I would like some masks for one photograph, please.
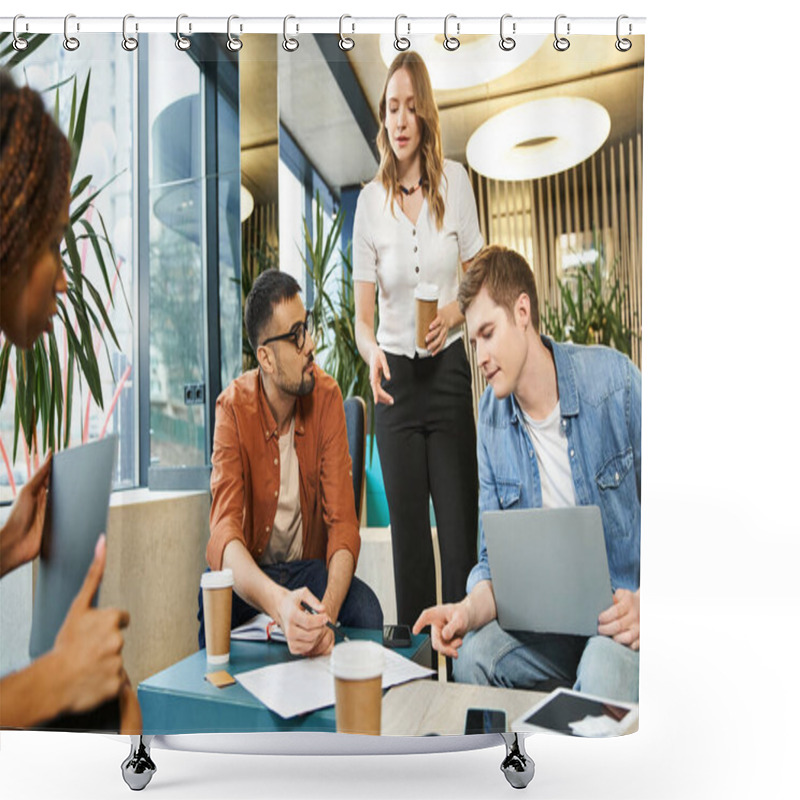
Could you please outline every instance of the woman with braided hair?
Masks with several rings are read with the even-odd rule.
[[[15,346],[28,349],[44,331],[50,330],[57,309],[56,295],[68,289],[59,250],[69,218],[71,150],[68,141],[45,110],[40,95],[27,87],[17,88],[10,77],[0,71],[0,332]],[[0,727],[29,728],[34,727],[91,728],[110,717],[117,719],[122,733],[141,733],[141,711],[122,662],[123,630],[130,620],[127,612],[116,609],[95,609],[90,604],[99,586],[105,563],[105,536],[98,541],[93,562],[59,632],[53,649],[26,667],[0,680]],[[41,468],[23,486],[0,533],[0,577],[36,557],[40,548],[51,459],[49,455]],[[111,713],[103,704],[111,701]]]

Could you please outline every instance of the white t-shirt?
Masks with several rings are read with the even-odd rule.
[[[543,508],[555,508],[574,507],[576,502],[568,450],[568,443],[564,427],[561,422],[560,401],[546,419],[540,421],[534,420],[520,408],[525,426],[535,451],[540,478]]]
[[[382,185],[375,179],[363,188],[358,199],[353,231],[353,280],[378,283],[380,318],[377,339],[379,346],[388,352],[413,358],[415,354],[415,311],[414,290],[419,283],[435,284],[439,290],[439,307],[456,300],[461,264],[473,258],[483,246],[474,195],[466,170],[458,163],[446,159],[440,188],[445,204],[443,227],[437,231],[435,219],[424,199],[416,224],[411,222],[397,203],[388,202]],[[460,326],[449,333],[445,347],[463,335]]]
[[[285,434],[279,437],[280,485],[278,504],[272,530],[268,544],[260,560],[261,564],[274,564],[291,562],[301,560],[303,553],[302,528],[302,516],[300,500],[299,463],[294,444],[295,424],[293,416],[289,431]]]

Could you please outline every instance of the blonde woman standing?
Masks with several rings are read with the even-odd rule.
[[[381,158],[378,173],[359,195],[354,225],[353,249],[357,345],[368,365],[376,412],[376,434],[390,515],[398,621],[410,625],[435,597],[434,561],[429,520],[429,495],[433,500],[441,559],[443,602],[456,601],[463,596],[467,576],[476,558],[478,487],[475,430],[471,396],[471,377],[462,334],[463,319],[456,302],[459,274],[483,246],[471,184],[463,167],[443,157],[438,113],[427,68],[418,54],[404,51],[391,64],[379,105],[380,129],[377,142]],[[426,353],[415,348],[415,289],[421,284],[432,284],[439,290],[438,311],[426,334]],[[377,337],[374,331],[376,284],[380,316]]]

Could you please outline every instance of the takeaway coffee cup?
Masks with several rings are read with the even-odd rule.
[[[416,349],[421,354],[428,354],[428,348],[425,340],[429,331],[429,327],[438,313],[439,288],[433,284],[421,283],[415,288],[416,324]]]
[[[203,605],[207,661],[209,665],[227,664],[230,656],[230,639],[233,575],[230,569],[203,573],[201,580],[201,586],[203,594]]]
[[[336,728],[338,733],[381,735],[381,725],[382,675],[384,667],[384,652],[379,644],[369,641],[355,640],[342,643],[335,646],[332,654],[331,665],[335,683],[335,706]]]

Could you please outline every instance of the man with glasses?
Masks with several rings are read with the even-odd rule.
[[[355,627],[382,629],[383,619],[379,602],[370,588],[354,576],[360,545],[342,396],[337,383],[314,363],[314,342],[309,313],[304,309],[297,281],[286,273],[271,269],[258,276],[246,301],[245,320],[248,336],[259,366],[236,379],[217,398],[211,482],[210,539],[206,554],[210,569],[231,568],[235,581],[231,624],[235,627],[263,610],[283,628],[291,653],[312,656],[330,652],[335,638],[328,622]],[[201,591],[199,642],[205,645]]]

